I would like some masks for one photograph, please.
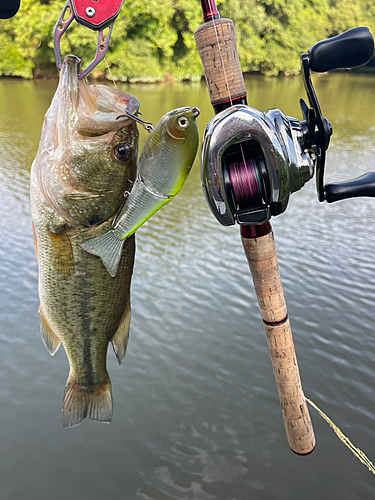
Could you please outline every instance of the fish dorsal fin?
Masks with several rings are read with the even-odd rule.
[[[45,317],[41,308],[40,307],[39,313],[40,311],[40,330],[43,341],[49,353],[53,356],[57,351],[59,347],[61,342],[59,338],[54,334]]]
[[[111,340],[114,351],[119,364],[121,365],[126,353],[126,350],[129,336],[130,320],[130,308],[131,310],[130,301],[130,296],[128,296],[126,305],[125,310],[117,330],[115,334]]]

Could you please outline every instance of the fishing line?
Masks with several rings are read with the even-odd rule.
[[[217,28],[215,21],[214,16],[212,16],[212,20],[216,39],[219,53],[220,60],[223,72],[224,79],[228,94],[229,97],[230,107],[233,107],[233,103],[232,98],[226,73],[221,48]],[[244,165],[246,162],[243,150],[242,145],[240,142],[239,145]],[[210,7],[212,13],[215,10],[213,5],[212,0],[208,0]]]
[[[112,73],[110,69],[110,67],[106,58],[107,57],[104,57],[104,61],[106,65],[110,76],[114,85],[114,87],[117,91],[117,86]]]
[[[243,161],[236,162],[228,165],[228,169],[235,202],[240,206],[245,202],[249,200],[258,200],[262,198],[263,194],[262,182],[259,176],[259,169],[258,169],[254,159],[250,158]]]
[[[229,97],[230,102],[230,106],[233,106],[231,95],[227,78],[224,64],[221,49],[219,38],[215,21],[214,16],[212,16],[212,20],[216,39],[219,52],[219,55],[223,72],[225,82]],[[214,12],[214,8],[212,2],[212,0],[208,0],[211,10],[211,12]]]
[[[367,467],[369,471],[375,474],[375,467],[373,463],[369,459],[359,448],[355,447],[348,437],[343,434],[343,433],[321,409],[312,401],[306,397],[305,398],[306,400],[319,414],[330,426],[333,430],[337,436],[363,464]]]
[[[117,86],[112,73],[110,69],[109,63],[108,62],[105,56],[103,59],[106,65],[111,79],[113,83],[115,89],[117,90]],[[95,42],[96,44],[97,42],[97,41],[94,36],[93,33],[90,33],[90,34]]]

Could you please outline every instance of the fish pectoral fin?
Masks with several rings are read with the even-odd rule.
[[[54,334],[45,317],[41,308],[39,309],[40,315],[40,330],[43,341],[49,353],[53,356],[57,351],[59,347],[61,342],[59,338]]]
[[[111,341],[113,348],[115,354],[119,364],[121,365],[126,353],[127,345],[129,336],[130,320],[131,315],[130,312],[130,296],[128,296],[127,302],[124,313],[121,320],[117,330]]]
[[[110,423],[112,419],[112,406],[111,383],[107,373],[106,381],[94,387],[83,387],[77,384],[69,374],[64,393],[62,412],[62,423],[65,428],[73,427],[80,424],[82,420],[87,417],[91,420],[106,423]]]
[[[109,230],[108,232],[85,241],[79,245],[87,252],[100,257],[107,270],[112,277],[114,277],[117,271],[119,263],[121,258],[123,245],[125,240],[121,240],[115,236],[113,230]]]

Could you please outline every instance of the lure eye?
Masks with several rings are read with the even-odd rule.
[[[182,116],[178,119],[177,123],[179,128],[184,129],[188,127],[189,125],[189,121],[187,117],[183,116]]]
[[[114,159],[121,162],[125,161],[129,158],[130,154],[130,147],[128,144],[124,143],[119,143],[113,150],[113,155]]]

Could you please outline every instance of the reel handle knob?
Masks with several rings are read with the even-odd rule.
[[[337,69],[341,69],[352,68],[366,64],[372,58],[374,51],[374,40],[372,35],[367,27],[356,27],[332,38],[321,41],[312,46],[308,51],[310,70],[320,73]]]
[[[325,185],[325,198],[328,203],[330,203],[344,199],[356,197],[375,197],[375,172],[369,172],[355,179],[340,183],[330,184]]]

